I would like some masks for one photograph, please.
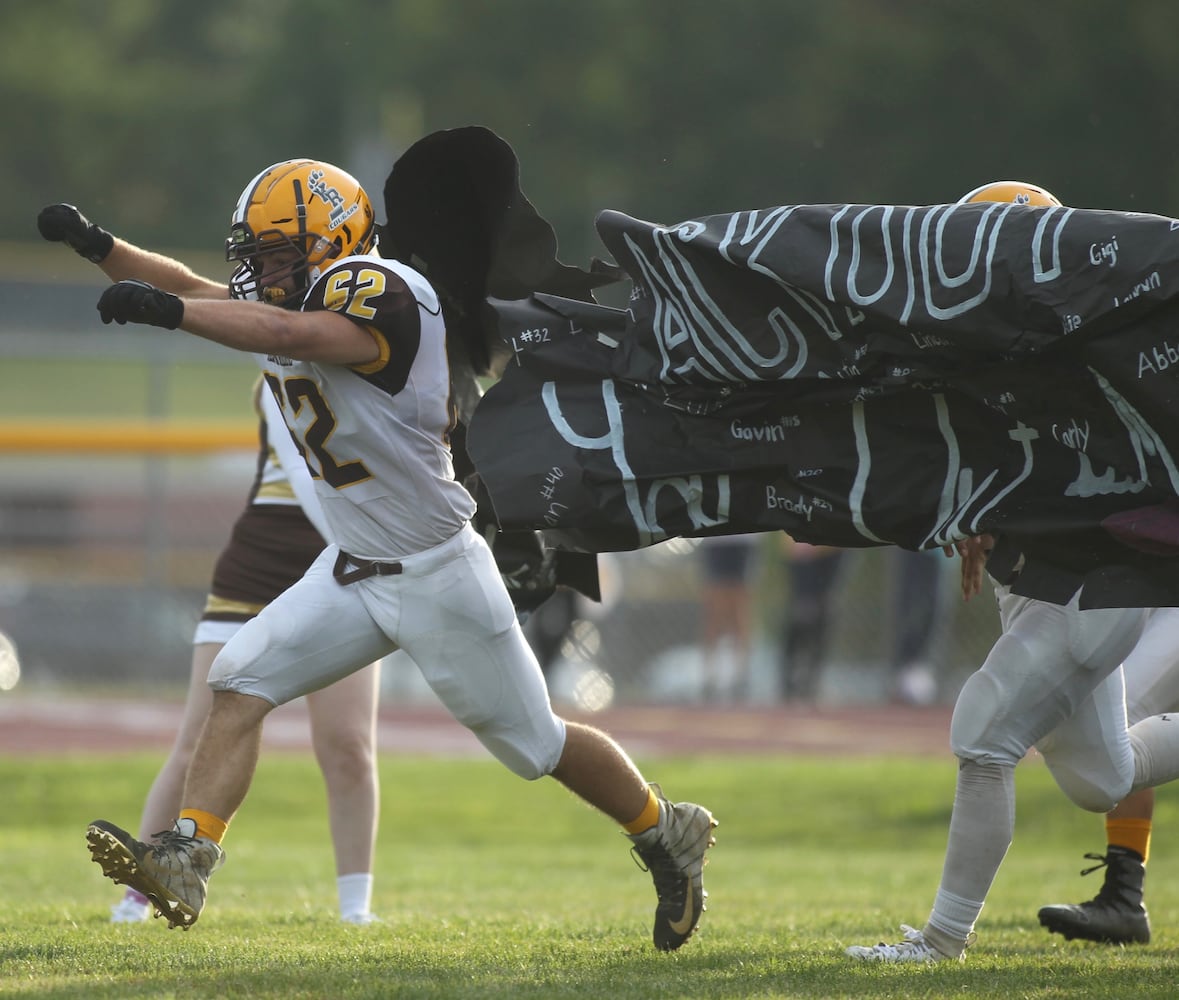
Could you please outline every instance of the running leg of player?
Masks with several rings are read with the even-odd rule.
[[[1042,907],[1038,913],[1039,923],[1051,932],[1060,933],[1069,941],[1075,938],[1114,944],[1149,943],[1151,934],[1148,914],[1143,901],[1146,862],[1148,858],[1155,795],[1153,788],[1147,788],[1128,796],[1107,814],[1105,821],[1107,848],[1104,855],[1089,853],[1084,856],[1096,863],[1081,870],[1082,876],[1105,868],[1104,884],[1093,899],[1077,904],[1054,904]]]
[[[704,907],[702,871],[716,821],[707,809],[695,803],[667,801],[658,785],[648,784],[624,750],[603,731],[560,719],[553,713],[543,673],[522,632],[492,556],[482,537],[468,527],[439,551],[403,560],[403,574],[374,581],[373,588],[385,590],[384,600],[370,604],[376,615],[390,615],[389,633],[399,627],[398,640],[442,702],[508,769],[531,781],[548,774],[623,827],[655,885],[658,897],[652,940],[659,950],[676,950],[693,935]]]
[[[974,934],[974,927],[1012,838],[1014,826],[1014,777],[1016,765],[1034,744],[1046,751],[1050,733],[1058,738],[1052,773],[1064,791],[1085,807],[1106,810],[1127,790],[1133,773],[1119,667],[1141,632],[1142,614],[1134,609],[1079,610],[1076,603],[1064,607],[1018,597],[997,586],[1003,631],[980,669],[968,679],[958,697],[951,723],[951,745],[960,763],[941,880],[929,918],[920,930],[902,924],[905,939],[898,943],[849,947],[846,954],[859,960],[889,962],[932,962],[962,958]],[[1069,745],[1091,750],[1092,757],[1079,764],[1066,752]],[[1120,711],[1122,724],[1103,730],[1085,720],[1110,719]],[[1100,710],[1092,704],[1098,688],[1104,700]],[[1089,732],[1092,748],[1080,736],[1083,729]]]
[[[220,643],[195,643],[193,647],[189,681],[182,716],[174,742],[146,797],[139,827],[139,838],[144,841],[151,841],[159,832],[169,830],[180,808],[186,772],[195,746],[212,702],[212,693],[207,684],[208,673],[214,659],[222,647]],[[152,908],[145,896],[129,887],[120,902],[112,908],[111,923],[128,923],[146,920],[151,914]]]
[[[1154,789],[1146,788],[1128,795],[1105,817],[1106,853],[1084,855],[1096,864],[1084,866],[1082,876],[1104,869],[1104,883],[1095,898],[1078,904],[1053,904],[1041,908],[1038,915],[1042,926],[1069,939],[1077,938],[1117,944],[1150,942],[1149,917],[1144,902],[1144,882],[1150,850],[1154,804]],[[1179,608],[1150,609],[1142,637],[1124,663],[1127,719],[1132,726],[1147,718],[1179,707],[1179,657],[1176,653],[1179,630]]]

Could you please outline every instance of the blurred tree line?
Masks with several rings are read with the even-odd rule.
[[[151,247],[218,249],[237,195],[252,175],[273,161],[304,155],[330,160],[355,172],[379,203],[383,179],[396,155],[428,131],[478,122],[507,138],[520,156],[524,191],[558,230],[564,260],[581,264],[600,251],[592,226],[595,212],[608,207],[662,223],[715,212],[788,203],[842,202],[927,203],[950,201],[987,180],[1016,177],[1041,183],[1072,205],[1179,214],[1177,127],[1179,5],[1172,0],[1037,0],[822,0],[593,0],[206,0],[0,0],[0,165],[2,240],[36,239],[35,212],[48,201],[71,200],[102,224]]]

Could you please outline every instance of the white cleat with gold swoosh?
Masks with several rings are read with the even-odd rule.
[[[660,815],[658,823],[649,830],[630,836],[634,844],[632,852],[641,862],[641,866],[652,875],[658,898],[653,931],[654,945],[662,951],[676,950],[692,935],[705,908],[706,893],[702,881],[702,870],[706,862],[706,851],[716,842],[712,832],[718,823],[705,807],[692,803],[669,803],[656,783],[651,786],[659,801]]]

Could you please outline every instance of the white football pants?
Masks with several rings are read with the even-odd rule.
[[[514,609],[487,544],[469,524],[446,543],[402,559],[401,575],[373,576],[341,587],[332,574],[339,547],[330,544],[300,580],[239,629],[214,661],[208,682],[212,688],[258,696],[276,706],[321,688],[400,648],[411,657],[446,708],[513,772],[530,780],[550,773],[558,763],[565,741],[565,723],[554,715],[542,671],[517,622]]]
[[[1082,808],[1105,812],[1129,791],[1134,777],[1134,763],[1127,726],[1122,664],[1141,636],[1146,613],[1141,609],[1078,609],[1076,595],[1068,606],[1060,606],[1012,594],[1006,587],[995,585],[1003,631],[980,668],[967,681],[957,699],[951,723],[951,747],[959,759],[1014,767],[1033,745],[1039,749],[1062,790]]]

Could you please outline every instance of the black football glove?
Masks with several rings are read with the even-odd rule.
[[[148,324],[169,329],[176,329],[183,319],[184,305],[180,298],[139,280],[129,279],[114,283],[104,291],[96,306],[104,323],[116,322],[122,324],[129,322]]]
[[[37,220],[38,228],[43,238],[52,242],[64,242],[83,257],[98,264],[107,257],[113,246],[113,238],[111,234],[90,221],[74,206],[66,204],[54,204],[41,209]]]

